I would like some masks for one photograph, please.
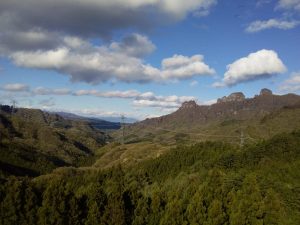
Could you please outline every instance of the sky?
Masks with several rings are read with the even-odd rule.
[[[18,107],[38,108],[49,111],[63,111],[91,117],[118,117],[122,115],[140,120],[163,115],[176,111],[184,101],[194,100],[201,105],[213,104],[219,98],[241,90],[247,97],[252,97],[260,92],[261,88],[270,88],[275,94],[300,93],[300,0],[184,0],[40,0],[0,0],[0,104],[11,104],[15,101]]]

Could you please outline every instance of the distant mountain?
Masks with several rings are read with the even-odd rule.
[[[56,114],[66,119],[76,120],[81,121],[85,121],[89,123],[95,128],[103,130],[113,130],[120,129],[121,125],[120,122],[112,122],[108,120],[101,119],[92,117],[86,117],[77,115],[72,113],[62,112],[53,112],[51,113]]]
[[[37,109],[15,108],[8,106],[0,105],[0,177],[12,174],[17,175],[27,175],[34,176],[48,172],[57,167],[64,166],[75,166],[84,164],[93,158],[95,151],[111,139],[109,136],[97,128],[97,124],[88,120],[66,119],[56,114],[51,114]]]
[[[253,137],[268,138],[278,132],[289,131],[300,127],[300,106],[300,96],[295,94],[279,95],[274,95],[269,89],[262,89],[260,93],[252,98],[245,98],[244,94],[240,92],[230,94],[221,98],[213,105],[197,105],[195,101],[184,102],[180,108],[173,113],[163,116],[142,121],[126,127],[127,137],[127,141],[148,140],[171,140],[180,139],[184,138],[198,140],[208,140],[220,137],[219,139],[227,139],[223,136],[236,136],[237,141],[243,130],[247,135]],[[272,114],[274,119],[280,115],[276,124],[263,124]],[[284,118],[282,114],[287,114]],[[115,135],[120,135],[120,132]]]
[[[120,123],[122,122],[121,117],[99,117],[99,119],[101,119],[112,122]],[[125,118],[124,122],[127,124],[138,122],[138,120],[134,118],[126,117]]]
[[[262,117],[273,111],[281,108],[285,106],[290,106],[300,102],[300,96],[293,94],[281,95],[273,95],[271,91],[267,92],[264,88],[259,95],[257,95],[253,98],[245,98],[244,94],[240,92],[230,94],[229,96],[218,99],[217,103],[209,106],[201,105],[197,105],[195,101],[184,102],[180,108],[175,112],[171,114],[157,118],[149,119],[140,122],[141,125],[150,125],[164,127],[175,127],[179,125],[191,127],[202,125],[217,121],[230,120],[234,119],[237,120],[246,120],[254,118]]]

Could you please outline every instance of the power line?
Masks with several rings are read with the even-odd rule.
[[[240,145],[241,147],[244,146],[246,138],[248,140],[254,141],[256,139],[254,139],[248,135],[248,137],[245,137],[243,130],[241,130],[241,134],[239,135],[234,136],[228,135],[209,134],[197,133],[186,132],[180,131],[176,131],[167,129],[148,125],[148,127],[158,130],[161,130],[176,134],[179,133],[187,134],[197,136],[211,137],[226,138],[233,138],[239,140],[240,140]],[[133,134],[137,132],[138,131],[133,131],[129,133],[132,134]],[[124,134],[122,131],[122,137],[124,140]]]

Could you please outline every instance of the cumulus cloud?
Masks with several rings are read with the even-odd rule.
[[[134,34],[131,38],[133,37],[132,42],[125,41],[118,43],[114,42],[110,47],[92,45],[80,39],[71,39],[67,40],[68,45],[51,50],[25,51],[18,51],[10,54],[10,58],[16,65],[29,68],[52,70],[56,71],[60,73],[69,75],[72,81],[79,81],[94,84],[114,79],[119,81],[128,82],[138,82],[142,83],[149,82],[163,82],[169,80],[176,80],[187,79],[196,76],[209,75],[214,74],[214,70],[204,63],[204,57],[201,55],[195,55],[190,57],[179,55],[175,55],[171,58],[163,59],[162,64],[162,68],[157,68],[144,63],[143,59],[136,57],[149,53],[154,49],[154,45],[144,36]],[[144,44],[144,49],[139,46]],[[136,45],[131,43],[140,43]]]
[[[293,92],[300,91],[300,72],[295,72],[291,74],[290,78],[286,80],[280,85],[279,89],[280,91],[289,92]]]
[[[130,28],[135,28],[144,30],[157,25],[175,22],[184,18],[188,14],[192,12],[209,12],[210,8],[216,3],[216,0],[189,0],[185,1],[177,0],[128,0],[130,1],[116,0],[58,0],[2,0],[0,3],[0,27],[13,29],[18,30],[27,30],[33,27],[43,29],[49,31],[56,31],[81,36],[108,36],[115,30]]]
[[[203,62],[204,58],[202,55],[195,55],[191,57],[189,57],[181,55],[174,55],[173,57],[164,59],[162,62],[162,66],[161,77],[164,79],[184,79],[192,77],[198,74],[199,75],[207,75],[205,74],[211,75],[215,73],[216,72]]]
[[[251,23],[250,24],[246,29],[246,32],[252,33],[257,32],[268,29],[275,28],[285,30],[292,29],[299,25],[300,25],[300,21],[292,20],[294,21],[288,21],[276,19],[270,19],[264,21],[258,20]]]
[[[157,96],[153,94],[155,93],[150,92],[146,92],[137,97],[133,102],[133,105],[137,107],[148,107],[167,108],[176,108],[180,107],[183,102],[192,100],[196,100],[196,98],[192,96],[178,96],[174,95],[168,96]]]
[[[189,57],[176,55],[167,60],[182,60],[186,62],[180,66],[157,68],[145,63],[143,57],[155,51],[155,45],[145,36],[135,33],[126,36],[118,42],[112,40],[111,34],[116,31],[125,30],[143,31],[159,25],[184,19],[190,13],[208,14],[212,6],[216,4],[216,0],[189,0],[185,1],[175,0],[132,0],[128,1],[118,0],[42,0],[1,0],[0,5],[0,56],[7,57],[18,66],[30,68],[52,70],[70,76],[71,80],[95,84],[111,80],[127,82],[148,82],[155,81],[159,82],[171,79],[185,79],[196,75],[213,74],[213,70],[203,62],[203,56],[197,55]],[[89,42],[94,38],[99,38],[103,41],[101,46]]]
[[[30,90],[28,89],[30,89],[28,85],[20,83],[13,83],[11,84],[7,84],[2,87],[2,90],[12,92],[26,92]]]
[[[291,10],[289,9],[300,11],[300,0],[279,0],[277,8],[284,9],[286,9]]]
[[[217,82],[213,84],[214,87],[231,86],[239,83],[258,79],[271,76],[277,74],[285,72],[286,68],[276,52],[272,50],[267,50],[263,49],[253,53],[251,53],[246,57],[241,58],[237,60],[231,64],[227,65],[227,70],[222,81],[223,82]]]

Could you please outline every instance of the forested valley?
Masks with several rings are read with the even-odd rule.
[[[36,224],[50,225],[59,224],[83,224],[87,225],[100,224],[201,224],[209,225],[234,224],[291,224],[298,225],[300,220],[300,130],[289,133],[284,133],[276,135],[271,139],[242,147],[220,142],[204,142],[192,145],[179,145],[167,153],[155,159],[147,160],[132,166],[119,165],[106,169],[102,169],[90,167],[65,167],[57,168],[51,173],[33,178],[12,176],[1,179],[0,198],[0,204],[1,224],[6,225],[17,224],[21,225]]]

